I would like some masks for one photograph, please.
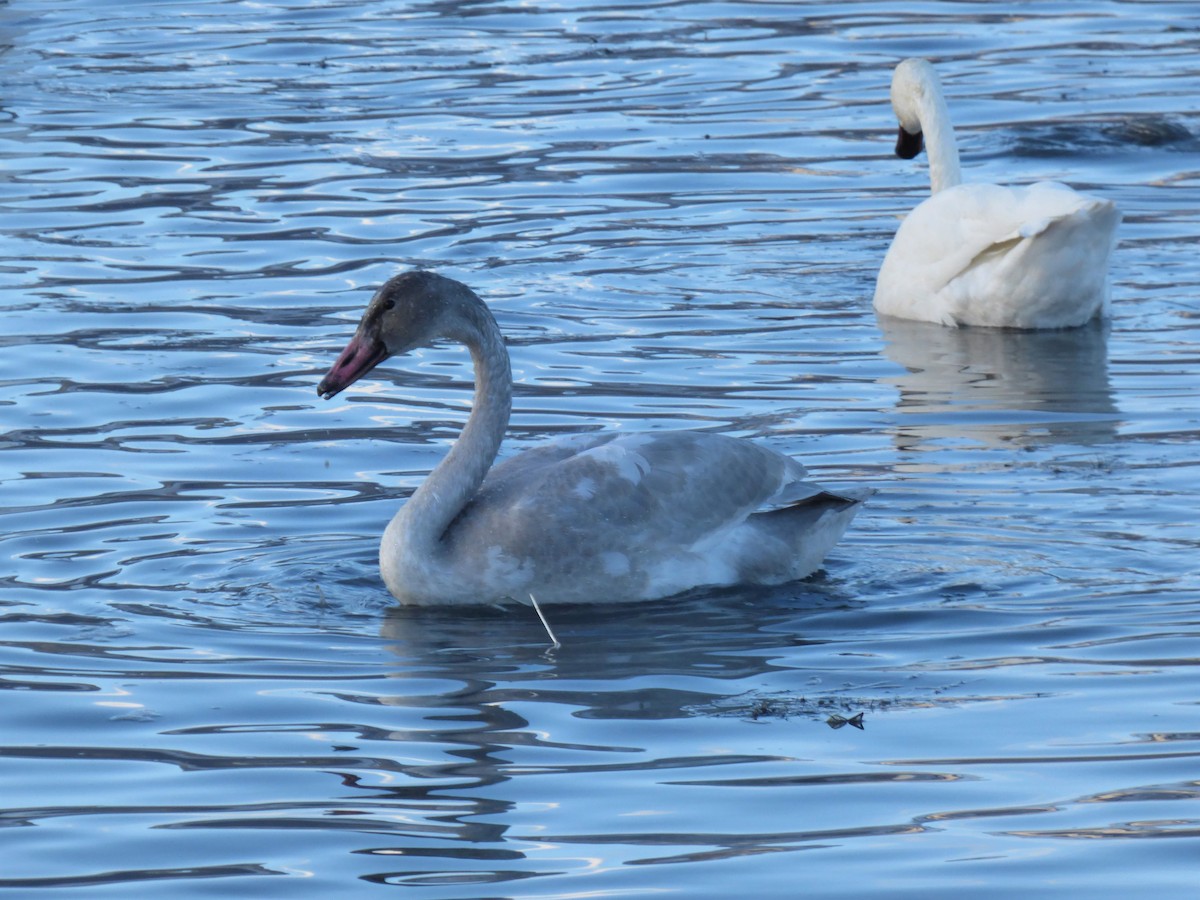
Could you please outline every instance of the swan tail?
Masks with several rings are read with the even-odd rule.
[[[835,491],[821,489],[810,497],[785,507],[754,514],[748,521],[758,538],[747,544],[748,551],[738,563],[741,576],[747,581],[762,583],[780,583],[805,577],[819,569],[823,560],[844,533],[864,502],[875,490],[864,487]]]

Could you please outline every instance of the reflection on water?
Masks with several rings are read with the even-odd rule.
[[[949,328],[880,315],[884,354],[903,368],[903,373],[884,380],[899,389],[897,410],[904,414],[895,436],[897,446],[908,451],[938,440],[972,442],[988,446],[1067,444],[1090,445],[1113,440],[1120,419],[1110,385],[1107,354],[1109,326],[1098,322],[1076,329],[1027,332],[981,328]]]
[[[350,896],[386,883],[432,898],[680,895],[947,897],[1185,897],[1194,894],[1197,611],[1195,445],[1200,426],[1197,380],[1196,38],[1177,3],[1025,4],[1018,15],[979,4],[711,3],[636,5],[405,2],[131,3],[14,0],[1,5],[0,319],[0,769],[1,887],[16,896]],[[513,348],[516,397],[506,454],[563,431],[692,427],[754,437],[806,461],[819,478],[880,488],[818,577],[777,590],[692,596],[642,609],[547,611],[563,646],[553,650],[532,609],[394,610],[376,572],[377,537],[394,510],[443,456],[466,416],[470,373],[461,352],[433,350],[379,371],[354,399],[320,406],[313,388],[352,329],[370,287],[417,263],[461,277],[490,302]],[[898,220],[928,188],[926,163],[896,163],[887,87],[896,58],[920,53],[937,59],[956,116],[967,177],[998,182],[1055,178],[1115,199],[1125,212],[1110,327],[1025,336],[875,320],[870,285]],[[833,713],[864,727],[830,728]]]

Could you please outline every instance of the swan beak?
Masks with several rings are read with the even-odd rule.
[[[367,373],[389,356],[387,349],[383,342],[363,334],[361,328],[354,336],[317,387],[317,393],[324,399],[330,399]]]
[[[901,125],[895,148],[895,153],[899,158],[907,160],[915,158],[923,148],[923,134],[919,130],[915,135],[908,132]]]

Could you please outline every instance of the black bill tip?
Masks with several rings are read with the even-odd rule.
[[[915,134],[911,134],[900,126],[894,153],[899,157],[906,160],[915,158],[923,148],[923,134],[919,131]]]

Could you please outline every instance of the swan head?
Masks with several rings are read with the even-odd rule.
[[[464,312],[473,306],[482,304],[466,286],[452,279],[424,270],[411,270],[394,276],[380,287],[370,301],[352,338],[316,389],[322,399],[330,399],[391,356],[403,354],[441,339],[458,337],[463,327]]]
[[[894,71],[890,91],[891,105],[899,123],[899,131],[895,151],[901,159],[912,159],[920,153],[924,145],[923,134],[922,112],[931,110],[942,103],[941,86],[935,70],[926,59],[910,58],[899,63]]]

